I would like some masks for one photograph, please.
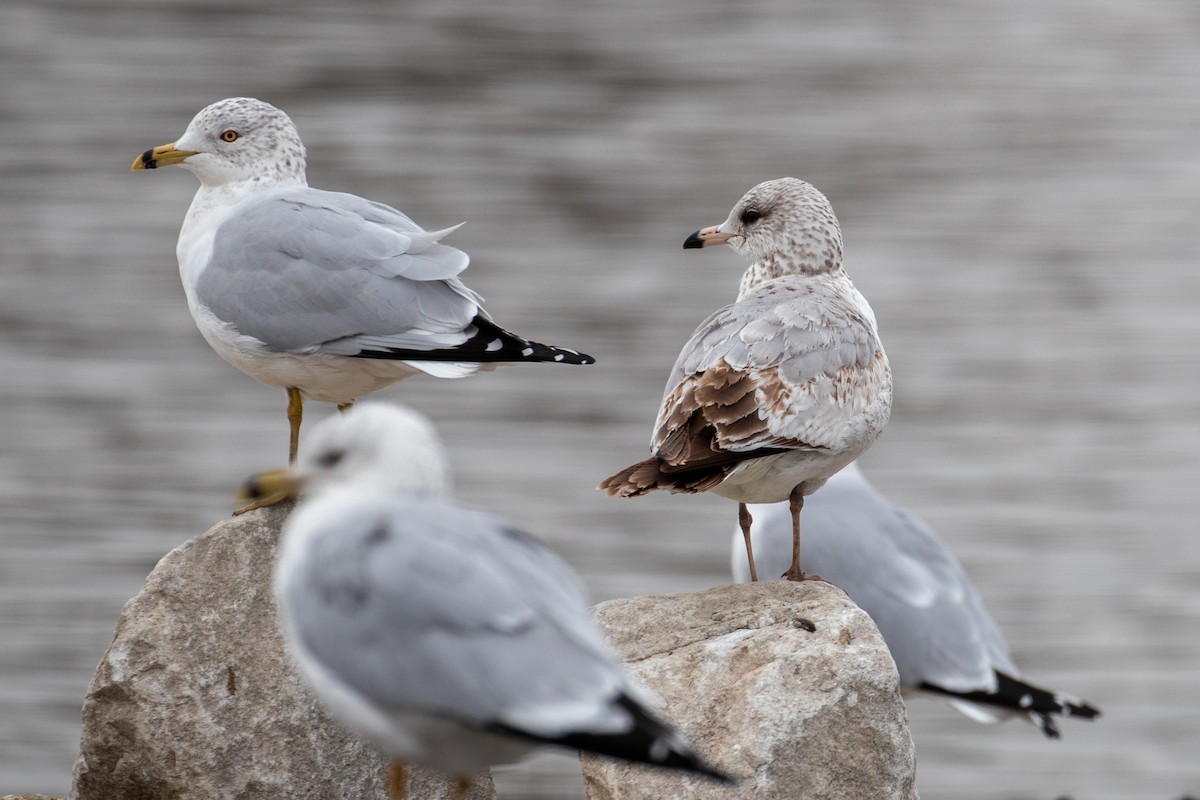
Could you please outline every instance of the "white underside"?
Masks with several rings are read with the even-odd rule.
[[[748,460],[737,465],[720,484],[709,491],[717,495],[745,503],[773,503],[788,500],[795,487],[800,486],[803,494],[807,496],[818,490],[827,479],[857,458],[868,446],[834,455],[824,451],[794,451]]]
[[[204,338],[221,358],[251,377],[267,385],[283,389],[290,387],[299,388],[305,397],[324,402],[344,404],[415,374],[423,373],[444,378],[459,378],[493,366],[466,362],[418,362],[313,354],[271,352],[256,338],[239,334],[218,319],[204,306],[190,304],[196,324]]]

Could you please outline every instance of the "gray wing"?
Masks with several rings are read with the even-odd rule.
[[[215,231],[211,260],[198,277],[195,290],[198,301],[239,332],[261,341],[273,352],[325,352],[348,355],[362,349],[364,338],[371,348],[434,349],[459,345],[467,338],[462,332],[480,312],[480,298],[456,277],[468,264],[467,254],[436,241],[448,231],[426,232],[396,209],[352,195],[305,188],[294,188],[271,193],[244,204]]]
[[[865,409],[886,399],[890,392],[890,372],[873,322],[852,299],[829,292],[807,293],[804,282],[784,277],[766,283],[757,292],[714,313],[699,326],[681,352],[668,380],[652,443],[653,452],[672,465],[702,463],[718,452],[748,452],[764,449],[837,449],[853,436]]]
[[[959,562],[928,526],[904,509],[892,504],[872,488],[852,464],[806,500],[800,517],[803,567],[842,588],[877,624],[897,664],[902,685],[912,688],[925,681],[953,691],[995,690],[995,669],[1017,676],[1007,644]],[[785,503],[753,506],[752,542],[759,576],[781,575],[791,563],[791,516]],[[741,531],[734,534],[732,564],[735,580],[749,580]]]
[[[589,615],[581,586],[567,565],[538,543],[495,518],[438,501],[412,499],[370,508],[351,506],[339,512],[338,528],[307,561],[308,567],[287,595],[295,638],[303,649],[375,706],[395,712],[420,712],[448,718],[475,729],[499,725],[552,738],[573,730],[619,730],[630,725],[629,715],[611,704],[628,687],[626,679]]]

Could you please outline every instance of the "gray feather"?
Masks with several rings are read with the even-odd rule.
[[[342,534],[324,538],[322,552],[313,552],[287,597],[300,646],[373,704],[388,711],[425,712],[454,719],[471,728],[502,724],[543,735],[560,735],[543,710],[582,700],[592,715],[598,701],[626,683],[588,614],[584,593],[573,573],[555,554],[493,517],[436,500],[399,498],[391,505],[342,509]],[[395,675],[421,676],[420,682],[398,682]],[[554,720],[568,730],[573,719]]]
[[[801,520],[804,569],[838,585],[876,622],[896,662],[902,685],[911,688],[926,681],[957,691],[994,688],[993,669],[1019,676],[1003,636],[962,566],[928,526],[907,511],[889,502],[872,488],[854,465],[835,475],[824,487],[806,499]],[[760,576],[776,577],[790,565],[792,541],[791,516],[785,504],[751,506],[756,566]],[[748,580],[748,569],[740,531],[734,535],[732,564],[735,580]]]
[[[466,254],[434,241],[442,232],[426,232],[397,210],[350,195],[299,187],[268,193],[239,207],[216,231],[211,261],[196,281],[196,298],[220,320],[278,352],[311,352],[327,344],[359,336],[405,336],[412,331],[445,334],[460,332],[479,311],[479,297],[455,277],[469,263]]]

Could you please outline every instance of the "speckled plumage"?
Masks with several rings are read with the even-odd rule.
[[[727,243],[749,260],[736,301],[705,319],[685,344],[668,379],[652,439],[653,456],[603,481],[599,487],[619,496],[636,496],[658,489],[692,493],[706,490],[745,503],[775,502],[815,492],[826,479],[864,452],[879,435],[891,412],[891,374],[870,307],[843,270],[841,230],[826,198],[809,184],[791,177],[754,186],[735,206],[723,224],[696,233],[689,242]]]

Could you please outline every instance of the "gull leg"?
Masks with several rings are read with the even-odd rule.
[[[748,560],[750,577],[751,581],[755,582],[758,580],[756,570],[751,540],[751,526],[753,519],[745,503],[739,503],[739,523],[743,534],[746,552]]]
[[[397,760],[393,760],[389,762],[387,774],[387,785],[389,798],[392,800],[404,800],[407,796],[407,776],[406,769],[403,763]]]
[[[290,428],[289,453],[289,465],[294,464],[298,453],[300,428],[303,414],[303,405],[300,390],[294,386],[286,389],[288,399],[287,412]]]
[[[803,495],[798,485],[789,496],[789,508],[792,516],[793,530],[793,556],[791,566],[781,577],[792,581],[819,581],[829,583],[819,576],[804,573],[801,568],[799,555],[800,535],[799,518],[804,502]]]
[[[290,428],[289,465],[294,465],[298,451],[300,426],[302,419],[302,397],[299,389],[295,387],[288,387],[286,391],[288,399],[287,412]],[[234,511],[234,517],[255,509],[272,506],[289,499],[287,492],[280,490],[264,492],[260,494],[250,494],[254,499]],[[237,498],[244,501],[248,497],[244,495]]]
[[[800,566],[800,537],[799,516],[803,506],[803,497],[800,486],[796,486],[789,496],[789,507],[792,517],[793,545],[792,562],[789,568],[782,577],[792,581],[803,581],[806,577]]]

